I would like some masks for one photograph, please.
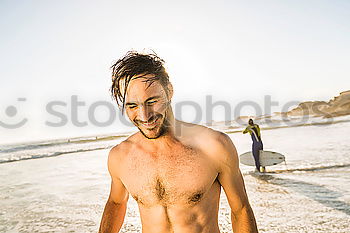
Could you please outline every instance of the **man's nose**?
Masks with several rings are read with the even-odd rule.
[[[151,108],[147,107],[149,106],[141,105],[139,108],[139,113],[138,111],[139,119],[140,120],[144,122],[147,122],[149,119],[151,115],[150,112],[151,114]]]

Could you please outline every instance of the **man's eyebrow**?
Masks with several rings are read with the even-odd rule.
[[[152,100],[161,98],[161,96],[159,95],[150,97],[148,99],[147,98],[145,102],[151,101]],[[132,102],[126,102],[125,106],[126,105],[135,105],[138,103]]]
[[[157,95],[159,96],[153,96],[147,99],[146,100],[145,102],[151,101],[152,100],[161,98],[161,96]]]

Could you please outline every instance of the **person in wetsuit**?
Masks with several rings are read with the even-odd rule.
[[[259,156],[260,150],[263,150],[263,144],[261,139],[261,135],[259,125],[255,124],[251,118],[248,122],[249,124],[243,132],[243,134],[245,134],[249,132],[251,136],[253,142],[252,146],[252,150],[253,156],[255,160],[256,169],[261,172],[260,167],[260,161]],[[264,170],[264,167],[262,167],[262,170]]]

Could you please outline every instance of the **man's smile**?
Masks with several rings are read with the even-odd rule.
[[[155,116],[154,118],[153,116],[151,120],[147,122],[137,121],[138,124],[141,125],[147,129],[150,129],[148,130],[155,128],[160,118],[160,116]]]

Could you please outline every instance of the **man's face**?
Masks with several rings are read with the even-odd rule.
[[[249,120],[248,124],[249,122],[249,125],[253,125],[253,120]]]
[[[126,95],[125,110],[130,120],[140,131],[146,138],[153,139],[157,138],[163,134],[166,130],[167,118],[167,111],[169,104],[170,100],[168,100],[167,94],[164,88],[159,81],[155,81],[151,84],[145,81],[143,77],[131,80],[128,86]]]

